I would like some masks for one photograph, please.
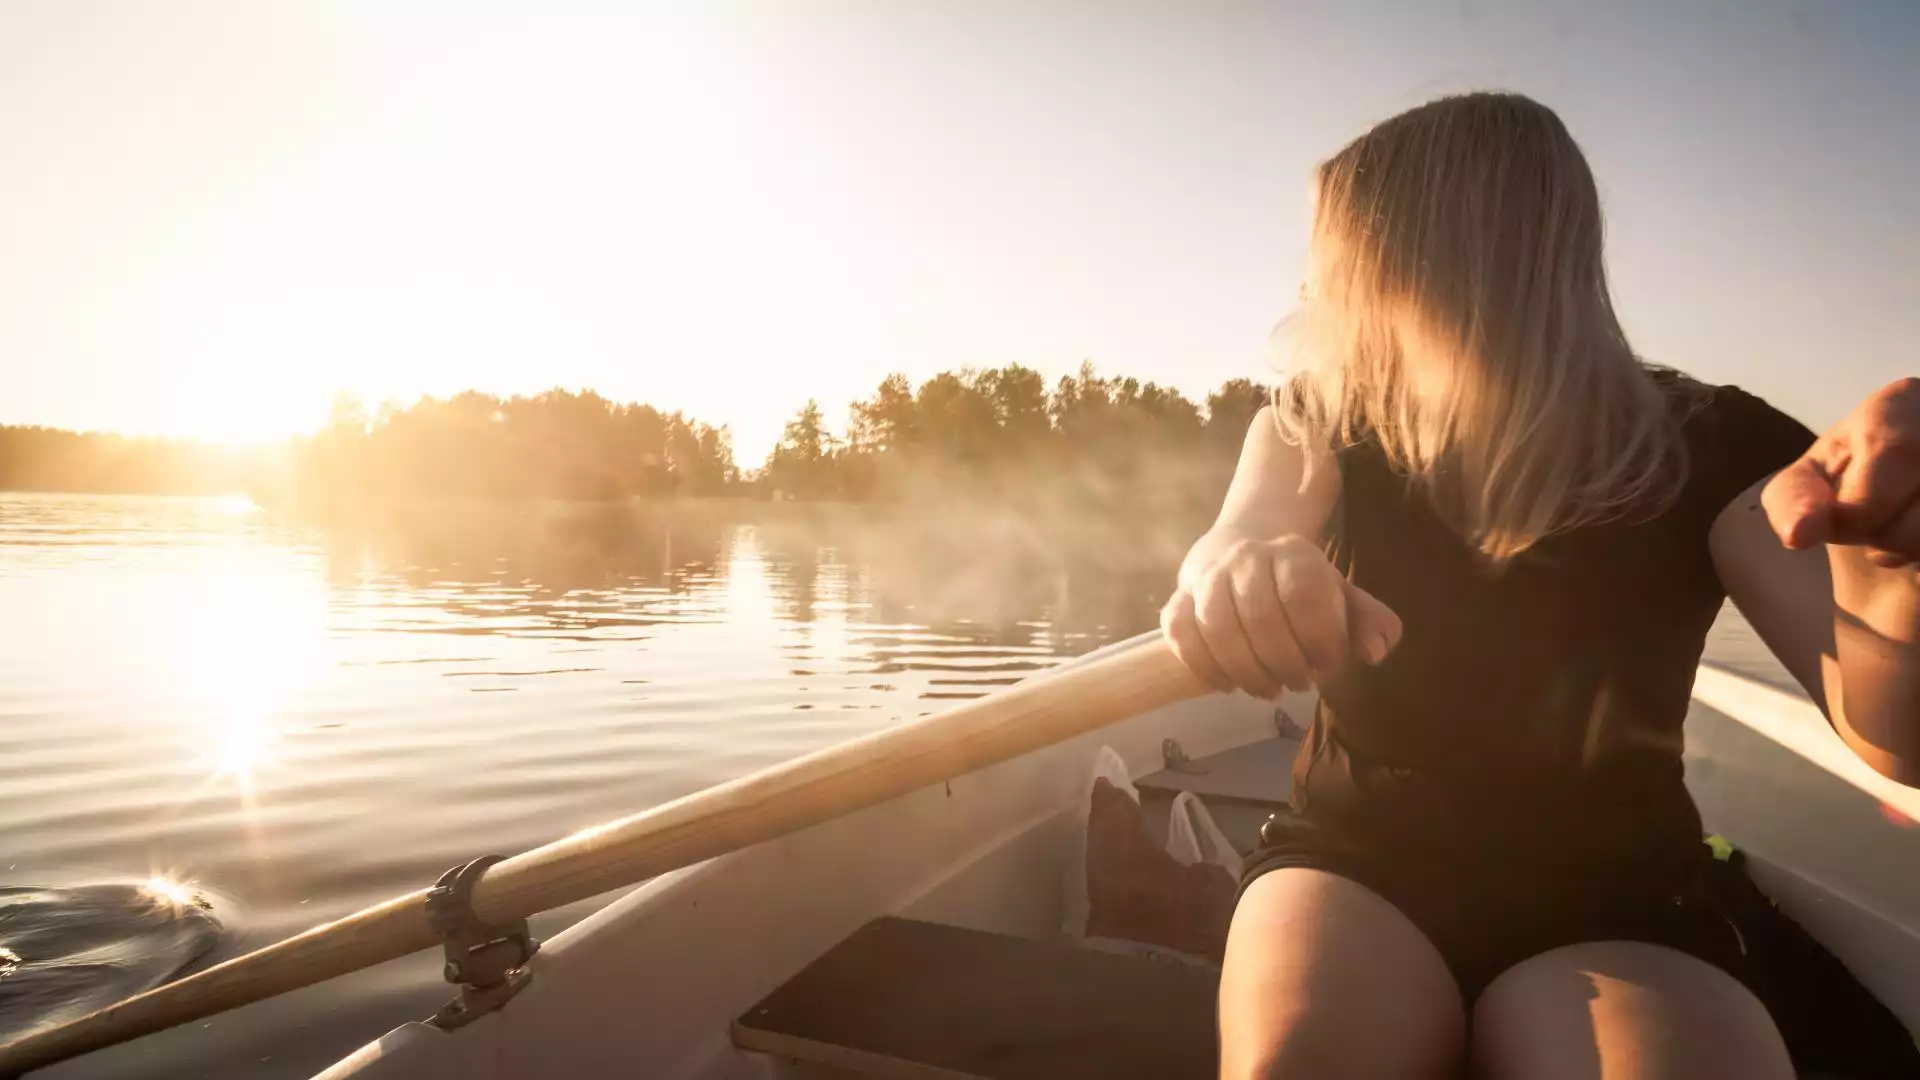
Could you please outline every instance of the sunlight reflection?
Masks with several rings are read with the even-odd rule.
[[[189,736],[202,754],[209,783],[230,782],[250,805],[258,772],[275,764],[280,730],[279,715],[296,693],[319,678],[330,665],[324,586],[310,577],[261,557],[244,558],[196,576],[191,582],[192,600],[175,613],[179,621],[168,630],[185,712],[196,719],[200,728]]]
[[[169,905],[177,909],[197,905],[197,899],[194,894],[187,886],[164,877],[156,877],[148,879],[141,887],[143,893],[157,902]]]
[[[241,517],[249,515],[256,511],[258,507],[250,497],[244,494],[235,494],[222,497],[216,502],[221,513],[229,517]]]
[[[278,733],[268,718],[254,710],[243,707],[213,721],[209,750],[215,777],[232,777],[244,788],[251,789],[255,768],[270,763],[269,755]]]

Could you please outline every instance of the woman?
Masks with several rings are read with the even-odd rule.
[[[1455,1076],[1466,1063],[1484,1077],[1792,1077],[1784,1042],[1745,979],[1743,944],[1700,887],[1701,821],[1681,780],[1682,724],[1708,627],[1729,595],[1865,762],[1905,784],[1920,778],[1920,577],[1920,382],[1904,379],[1877,392],[1823,439],[1753,396],[1647,366],[1632,353],[1608,299],[1597,188],[1577,146],[1553,112],[1518,95],[1475,94],[1436,101],[1381,123],[1319,167],[1309,275],[1292,330],[1304,363],[1251,429],[1218,521],[1189,553],[1162,623],[1181,659],[1211,683],[1264,696],[1317,686],[1322,704],[1295,764],[1293,812],[1275,817],[1249,862],[1226,950],[1220,1013],[1224,1075],[1331,1078]]]

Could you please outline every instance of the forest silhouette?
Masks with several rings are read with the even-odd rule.
[[[674,412],[563,390],[506,398],[473,391],[370,411],[351,395],[336,398],[329,423],[317,433],[270,446],[240,447],[32,427],[0,427],[0,489],[108,493],[203,494],[245,492],[264,505],[327,513],[392,502],[458,499],[509,502],[731,497],[789,502],[940,502],[951,507],[986,506],[1075,513],[1104,508],[1187,514],[1217,500],[1249,421],[1269,397],[1264,385],[1233,379],[1198,403],[1152,381],[1102,376],[1090,364],[1048,386],[1038,371],[1013,365],[939,373],[915,386],[903,374],[890,375],[867,397],[852,404],[843,434],[835,434],[816,401],[797,410],[763,465],[745,470],[735,461],[730,432]]]

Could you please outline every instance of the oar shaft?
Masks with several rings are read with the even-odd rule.
[[[1141,712],[1206,692],[1157,636],[1121,652],[1055,672],[925,718],[881,730],[526,852],[489,868],[473,888],[473,908],[485,923],[506,923],[793,832],[1035,750]],[[423,890],[367,909],[58,1026],[0,1046],[0,1076],[10,1076],[431,947],[439,941],[426,918]]]

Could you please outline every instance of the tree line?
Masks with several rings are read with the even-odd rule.
[[[557,389],[535,395],[502,398],[469,390],[445,399],[426,397],[405,408],[389,404],[371,414],[352,395],[336,399],[329,423],[314,436],[292,442],[281,470],[266,486],[309,502],[422,496],[506,500],[551,499],[591,501],[643,497],[728,495],[740,482],[729,431],[647,405],[615,403],[591,391],[576,393]]]
[[[1128,377],[1103,377],[1090,364],[1048,386],[1036,370],[1014,366],[940,373],[914,387],[904,375],[888,375],[870,396],[852,404],[844,438],[832,435],[816,402],[810,401],[791,419],[757,479],[764,488],[784,498],[861,500],[911,498],[924,487],[1004,490],[1007,484],[1109,488],[1146,482],[1165,473],[1199,466],[1212,473],[1233,459],[1254,413],[1268,401],[1269,389],[1246,378],[1229,381],[1198,405],[1174,389]]]
[[[319,504],[409,498],[596,500],[729,495],[797,501],[894,501],[962,495],[994,501],[1110,502],[1170,484],[1204,488],[1201,498],[1216,498],[1252,415],[1268,400],[1268,389],[1247,379],[1231,380],[1199,403],[1155,382],[1099,375],[1090,364],[1048,386],[1038,371],[1014,365],[940,373],[915,386],[905,375],[890,375],[835,428],[814,400],[794,414],[763,466],[745,470],[736,463],[729,430],[643,404],[616,403],[592,392],[556,391],[504,398],[472,391],[370,410],[350,395],[337,399],[325,428],[277,447],[235,449],[176,440],[142,439],[30,427],[0,427],[0,489],[181,492],[248,491],[263,501]]]
[[[261,454],[187,440],[131,437],[107,433],[82,433],[39,426],[0,426],[0,490],[129,494],[224,494],[246,490],[257,471]]]

